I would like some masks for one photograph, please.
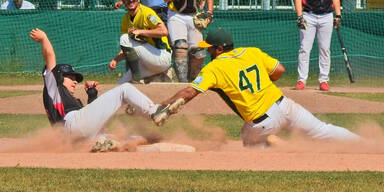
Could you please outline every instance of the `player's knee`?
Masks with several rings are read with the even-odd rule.
[[[202,48],[191,48],[189,52],[189,57],[188,64],[189,68],[188,79],[189,81],[193,81],[199,73],[202,67],[202,65],[206,56],[206,53],[204,49]]]
[[[195,59],[205,59],[206,55],[206,50],[205,52],[204,48],[194,47],[196,48],[191,48],[189,52],[190,55]]]
[[[172,46],[176,49],[188,49],[188,45],[187,40],[183,39],[179,39],[174,42],[174,46]]]
[[[135,62],[139,60],[139,58],[137,53],[134,48],[130,47],[121,46],[121,51],[122,49],[125,58],[127,62]]]
[[[184,39],[180,39],[175,41],[173,49],[173,54],[175,62],[176,63],[186,63],[188,59],[188,44],[186,40]]]
[[[128,47],[132,47],[132,42],[131,42],[132,40],[129,36],[128,34],[123,34],[122,36],[121,34],[120,41],[120,45],[123,46]]]

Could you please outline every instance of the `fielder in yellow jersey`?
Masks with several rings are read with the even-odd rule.
[[[155,11],[150,8],[140,4],[139,9],[134,17],[131,16],[130,13],[126,13],[121,22],[121,34],[129,33],[129,29],[133,28],[147,30],[154,29],[158,26],[156,25],[163,23],[163,22],[158,16],[155,12]],[[147,42],[149,43],[153,46],[160,49],[170,49],[167,36],[166,36],[159,37],[145,37]]]
[[[171,79],[167,77],[166,72],[170,67],[171,63],[171,56],[172,58],[170,47],[167,40],[168,30],[163,22],[153,10],[140,4],[140,0],[122,0],[128,10],[121,22],[121,27],[120,50],[116,57],[111,60],[108,67],[112,70],[116,69],[117,63],[125,59],[126,63],[126,72],[118,83],[121,84],[125,82],[137,82],[143,79],[147,83],[153,80],[155,76],[159,77],[167,81],[171,81]]]
[[[257,48],[247,47],[249,48],[238,48],[228,52],[224,53],[217,57],[205,67],[201,71],[197,78],[191,83],[192,87],[202,92],[212,89],[215,90],[220,89],[229,97],[235,106],[235,111],[237,111],[245,121],[251,121],[262,115],[282,96],[282,92],[273,84],[269,77],[276,69],[279,64],[277,60],[271,57]]]
[[[230,33],[221,28],[217,28],[208,32],[206,40],[198,43],[198,46],[208,48],[212,61],[205,66],[190,86],[180,91],[163,103],[173,109],[179,107],[180,103],[188,102],[200,93],[210,90],[217,91],[225,101],[245,122],[241,132],[244,146],[251,146],[266,147],[272,144],[268,140],[268,136],[276,134],[282,129],[291,130],[298,129],[308,136],[314,139],[328,139],[358,141],[360,137],[344,128],[322,122],[301,106],[283,95],[282,91],[276,87],[273,81],[278,80],[285,71],[283,65],[276,59],[263,52],[259,48],[245,47],[233,49],[233,40]],[[163,113],[168,116],[178,110],[173,110],[173,112]]]

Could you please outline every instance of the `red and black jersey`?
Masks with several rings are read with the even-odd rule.
[[[303,7],[303,11],[308,12],[312,12],[316,14],[320,14],[333,12],[334,9],[333,2],[332,0],[302,0]]]
[[[67,89],[62,83],[62,80],[55,67],[52,71],[48,72],[44,69],[43,74],[44,81],[43,100],[45,109],[49,120],[52,125],[58,122],[62,122],[66,114],[71,111],[81,109],[83,106],[80,100],[72,96]]]

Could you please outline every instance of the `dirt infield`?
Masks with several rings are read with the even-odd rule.
[[[295,137],[276,147],[269,149],[250,149],[242,147],[241,141],[228,140],[222,132],[217,131],[217,137],[210,141],[193,141],[182,134],[168,141],[172,142],[191,145],[197,148],[197,152],[192,153],[174,152],[124,152],[102,153],[88,153],[91,143],[84,143],[73,146],[50,128],[45,128],[31,137],[18,139],[4,138],[0,139],[0,166],[44,167],[59,168],[101,168],[124,169],[165,169],[188,170],[330,170],[345,170],[358,171],[363,170],[384,171],[384,137],[380,126],[373,124],[359,126],[359,133],[367,138],[367,142],[354,144],[338,143],[320,143],[308,141],[300,137]],[[285,95],[296,101],[312,112],[317,113],[384,113],[384,103],[366,101],[323,95],[314,87],[310,87],[303,91],[296,91],[289,88],[282,88]],[[41,94],[6,98],[0,98],[0,113],[29,114],[44,114]],[[181,114],[229,114],[233,113],[216,94],[208,92],[205,96],[200,95],[184,107]],[[186,86],[182,84],[151,84],[136,86],[156,102],[160,102],[173,94],[178,90]],[[346,88],[332,88],[332,91],[347,92],[384,92],[383,88],[353,88],[353,90]],[[0,86],[0,90],[42,90],[42,86]],[[101,92],[109,89],[115,85],[102,85]],[[85,94],[81,91],[77,91],[83,93],[78,95],[85,102]],[[77,89],[83,89],[80,85]],[[118,113],[124,113],[121,109]]]

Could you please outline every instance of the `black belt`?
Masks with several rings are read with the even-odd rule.
[[[265,112],[264,114],[253,120],[252,122],[255,124],[262,122],[264,120],[269,117]],[[278,105],[280,104],[284,97],[285,96],[281,96],[275,103]]]

